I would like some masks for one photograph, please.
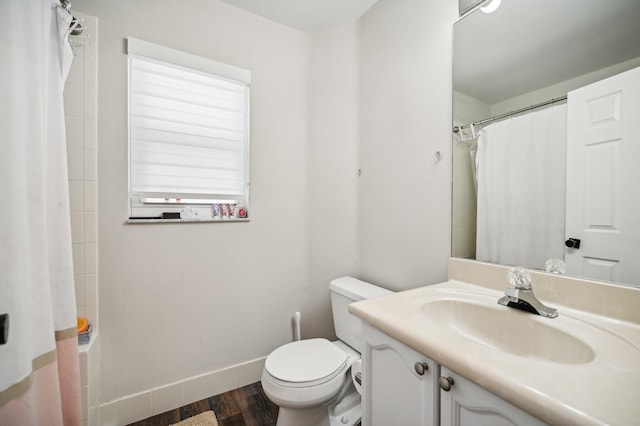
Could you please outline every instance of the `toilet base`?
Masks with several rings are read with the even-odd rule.
[[[354,391],[347,394],[335,406],[329,407],[329,422],[330,426],[341,426],[345,425],[350,426],[359,425],[362,416],[361,397],[359,393]]]
[[[279,410],[276,426],[353,426],[358,425],[361,419],[361,396],[351,385],[348,392],[334,405],[305,408],[296,408],[280,407]]]
[[[301,409],[282,407],[279,408],[278,416],[276,426],[298,426],[302,425],[317,426],[330,426],[327,406],[320,406],[311,408]]]

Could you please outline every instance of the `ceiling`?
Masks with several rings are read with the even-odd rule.
[[[454,85],[456,90],[488,104],[492,104],[631,59],[640,57],[640,0],[617,0],[613,1],[593,0],[503,0],[499,9],[491,15],[476,11],[462,19],[454,25]]]
[[[478,10],[455,24],[456,62],[454,66],[454,83],[457,90],[490,104],[619,62],[640,56],[640,0],[604,0],[508,0],[493,14],[485,15]],[[360,19],[378,0],[221,0],[227,3],[268,19],[302,31],[314,32]],[[504,70],[496,73],[496,69]]]
[[[227,3],[238,7],[276,22],[304,31],[312,32],[351,22],[361,18],[378,0],[221,0]]]

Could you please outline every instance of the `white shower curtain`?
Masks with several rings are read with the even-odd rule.
[[[544,269],[544,262],[550,258],[564,259],[566,132],[566,105],[556,105],[545,109],[535,111],[486,126],[480,133],[476,162],[477,168],[478,186],[476,256],[477,260]]]
[[[0,0],[0,180],[3,190],[0,215],[0,312],[10,315],[8,342],[0,347],[0,425],[76,425],[81,423],[80,388],[75,299],[72,258],[62,87],[73,55],[65,37],[71,17],[56,0]]]

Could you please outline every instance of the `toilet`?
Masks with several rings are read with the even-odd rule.
[[[360,355],[364,349],[364,341],[362,336],[360,319],[349,313],[348,307],[352,302],[388,295],[390,291],[351,277],[342,277],[331,281],[329,288],[336,334],[339,340],[332,342],[326,339],[318,338],[295,341],[284,345],[274,350],[266,359],[261,381],[265,395],[279,407],[277,426],[352,426],[360,423],[361,415],[360,385],[353,382],[351,368],[360,365]]]

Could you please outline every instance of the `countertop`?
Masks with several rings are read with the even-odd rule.
[[[404,344],[420,352],[516,406],[550,424],[610,425],[638,425],[640,421],[640,324],[623,319],[552,303],[542,300],[546,304],[559,310],[559,316],[553,320],[499,305],[497,301],[504,293],[488,287],[454,280],[443,283],[397,293],[383,297],[350,304],[350,312]],[[457,296],[495,300],[498,309],[510,310],[515,315],[528,315],[532,321],[541,321],[576,337],[593,349],[594,356],[580,363],[552,362],[546,359],[517,355],[482,344],[446,329],[422,314],[421,307],[426,301]],[[513,337],[527,339],[526,334]]]

